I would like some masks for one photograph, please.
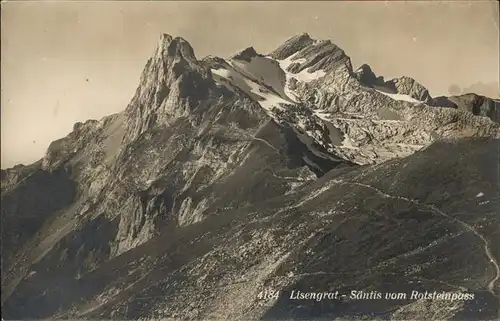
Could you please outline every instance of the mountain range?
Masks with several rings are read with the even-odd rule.
[[[123,111],[100,119],[76,123],[71,134],[51,143],[42,159],[30,165],[19,165],[1,171],[2,267],[2,317],[6,319],[74,319],[259,320],[348,319],[419,320],[498,319],[500,306],[500,243],[499,195],[500,101],[475,94],[433,98],[426,87],[408,76],[386,80],[365,64],[355,70],[345,52],[329,40],[314,40],[306,33],[290,38],[270,53],[260,54],[252,46],[228,58],[209,56],[199,60],[186,39],[163,34],[144,68],[135,95]],[[411,291],[465,293],[460,299],[410,298]],[[352,299],[352,291],[406,294],[395,299]],[[340,299],[291,299],[298,292],[340,292]]]

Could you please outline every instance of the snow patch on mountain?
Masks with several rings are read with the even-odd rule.
[[[287,71],[287,68],[293,63],[292,60],[295,55],[293,55],[283,60],[277,60],[279,66],[284,73],[285,75],[285,79],[284,92],[287,97],[294,102],[297,102],[297,95],[290,88],[290,82],[293,77],[292,76],[293,74]]]
[[[295,48],[267,56],[254,53],[244,59],[229,58],[215,66],[211,66],[214,79],[233,91],[237,87],[259,104],[276,123],[289,125],[299,132],[299,139],[310,149],[316,146],[335,156],[360,164],[367,164],[385,161],[394,157],[404,157],[420,149],[432,140],[432,128],[423,128],[409,129],[406,124],[411,115],[426,118],[425,114],[419,113],[412,109],[411,105],[428,105],[425,101],[412,95],[400,92],[390,86],[362,87],[354,80],[349,72],[337,72],[340,61],[344,54],[330,42],[315,42],[316,47],[307,46],[300,49]],[[445,118],[448,111],[439,111],[432,109],[428,112],[436,113],[440,117]],[[339,55],[332,58],[331,52]]]
[[[290,102],[284,99],[273,93],[264,87],[256,85],[256,86],[252,88],[257,91],[259,96],[263,98],[257,102],[267,111],[271,111],[275,108],[279,109],[283,109],[284,108],[280,105],[283,104],[289,104]]]
[[[265,110],[269,112],[270,116],[275,117],[271,110],[276,109],[283,109],[282,104],[290,104],[291,102],[280,97],[274,88],[266,87],[265,83],[260,83],[255,80],[248,78],[248,75],[245,75],[245,69],[236,68],[231,70],[223,69],[211,69],[212,73],[217,76],[219,76],[214,79],[230,89],[230,86],[235,86],[246,93],[261,105]]]
[[[327,74],[322,70],[318,70],[314,72],[310,72],[306,69],[302,71],[296,74],[295,74],[294,78],[302,82],[308,83],[315,80],[319,79],[325,76]]]
[[[309,72],[309,67],[295,74],[288,71],[288,67],[293,63],[297,63],[301,64],[306,62],[306,59],[302,58],[297,59],[295,58],[299,52],[298,52],[283,60],[277,60],[282,70],[286,73],[287,79],[294,78],[301,82],[308,83],[312,81],[316,80],[325,76],[326,74],[324,70],[318,70],[313,72]]]
[[[285,80],[285,75],[276,61],[266,57],[257,56],[250,59],[250,62],[233,59],[230,59],[229,62],[234,69],[246,77],[253,80],[258,83],[264,83],[275,91],[282,98],[286,99],[286,96],[284,92]]]
[[[332,116],[330,112],[327,112],[323,110],[315,110],[314,113],[314,115],[323,120],[327,121],[331,121],[331,118]]]
[[[395,100],[400,101],[404,101],[412,103],[421,104],[425,103],[412,97],[408,95],[402,94],[397,94],[387,93],[379,90],[375,90],[378,92]]]
[[[285,79],[284,92],[287,97],[296,103],[298,100],[297,95],[290,88],[290,83],[292,79],[305,83],[308,83],[314,80],[316,80],[322,77],[326,74],[323,70],[319,70],[312,73],[309,72],[308,69],[305,69],[300,72],[296,74],[288,71],[289,66],[294,63],[298,63],[300,64],[306,62],[306,59],[302,58],[295,58],[299,52],[298,52],[286,58],[281,60],[277,60],[280,67],[285,74]]]

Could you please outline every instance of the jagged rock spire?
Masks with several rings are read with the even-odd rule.
[[[173,37],[168,34],[162,34],[153,55],[148,61],[142,73],[139,85],[133,98],[127,109],[131,126],[126,139],[139,134],[156,124],[166,123],[170,118],[186,115],[196,106],[197,102],[206,98],[210,80],[210,72],[197,60],[193,49],[189,42],[181,37]]]
[[[376,75],[368,64],[362,64],[354,73],[354,75],[363,85],[371,87],[373,85],[377,82],[377,77]]]
[[[428,90],[414,79],[410,77],[404,76],[403,77],[392,79],[386,82],[386,86],[391,87],[398,93],[407,95],[415,99],[425,102],[430,102],[432,98],[430,95]]]
[[[254,57],[260,56],[259,55],[253,47],[249,47],[247,48],[235,55],[230,58],[234,59],[248,61],[249,61]]]
[[[178,56],[184,59],[192,61],[197,61],[192,46],[184,38],[180,37],[172,37],[171,35],[163,33],[160,37],[153,58],[160,59],[166,59]]]

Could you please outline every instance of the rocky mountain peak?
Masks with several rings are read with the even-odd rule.
[[[280,46],[275,50],[268,55],[277,60],[282,60],[287,58],[293,54],[312,44],[313,44],[314,40],[310,37],[308,33],[303,33],[292,37],[287,40]]]
[[[181,37],[173,37],[167,34],[162,34],[153,55],[148,61],[144,69],[135,95],[127,108],[127,113],[129,117],[131,126],[130,135],[136,135],[156,124],[163,124],[168,123],[170,119],[189,114],[190,110],[195,106],[197,101],[206,98],[211,83],[210,71],[196,57],[193,49],[189,42]]]
[[[362,64],[354,73],[354,77],[364,86],[381,90],[387,93],[394,94],[405,95],[412,99],[423,102],[429,103],[433,100],[429,93],[428,89],[419,83],[413,78],[405,76],[385,81],[383,76],[377,76],[370,66],[367,64]]]
[[[209,69],[218,69],[229,66],[228,65],[228,62],[223,58],[215,56],[210,55],[205,57],[200,61],[204,64],[202,65],[206,66]]]
[[[254,48],[255,47],[249,47],[247,48],[235,55],[231,57],[231,59],[247,61],[248,63],[253,58],[259,56],[259,55]]]
[[[164,57],[168,56],[170,57],[174,56],[179,55],[187,59],[196,59],[193,48],[189,42],[185,39],[181,37],[174,37],[168,34],[163,33],[160,37],[158,43],[155,57]]]
[[[446,97],[437,97],[431,100],[431,105],[439,107],[446,107],[453,108],[471,113],[474,115],[483,116],[487,117],[491,119],[496,122],[500,122],[500,101],[489,98],[472,93],[462,95]]]
[[[420,101],[426,102],[430,102],[432,98],[429,93],[428,89],[411,77],[403,76],[403,77],[391,79],[385,83],[386,86],[396,91],[397,93],[407,95],[411,97]]]
[[[160,36],[158,43],[158,47],[163,47],[165,43],[166,44],[168,45],[173,39],[174,37],[172,35],[165,33],[161,33]]]
[[[197,62],[194,52],[194,50],[188,41],[181,37],[174,37],[168,34],[162,34],[158,42],[154,53],[150,59],[158,63],[162,61],[166,63],[172,60],[187,61],[193,63]]]
[[[303,32],[299,34],[291,38],[291,39],[295,39],[294,38],[298,40],[298,41],[303,40],[307,41],[309,40],[313,40],[307,32]]]
[[[289,71],[296,73],[303,71],[301,70],[309,69],[310,72],[321,70],[326,73],[331,71],[335,71],[340,68],[344,69],[348,74],[352,73],[352,67],[350,59],[340,47],[328,40],[316,40],[299,51],[293,57],[295,61],[303,61],[295,63],[293,66],[290,66]]]
[[[354,73],[355,78],[357,78],[364,86],[371,87],[374,85],[378,84],[379,85],[383,84],[383,77],[377,77],[376,75],[369,65],[365,63],[360,66]]]

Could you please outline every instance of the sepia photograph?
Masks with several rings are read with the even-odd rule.
[[[494,0],[456,1],[195,1],[6,0],[1,2],[1,313],[2,320],[208,320],[212,321],[330,320],[500,320],[500,55],[499,2]]]

